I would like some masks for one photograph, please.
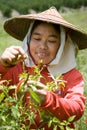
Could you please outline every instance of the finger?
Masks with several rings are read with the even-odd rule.
[[[10,52],[8,51],[6,51],[1,57],[1,61],[3,65],[8,66],[14,65],[20,61],[20,60],[21,59],[17,60],[17,54],[16,56]]]
[[[14,60],[15,56],[14,55],[7,51],[7,52],[4,53],[1,57],[2,61],[4,61],[9,60],[7,61],[11,62],[13,58]]]
[[[47,94],[47,90],[43,89],[36,89],[35,91],[37,94],[44,95],[46,96]]]
[[[2,57],[2,61],[4,64],[4,65],[8,64],[6,65],[10,64],[8,65],[14,65],[23,60],[24,58],[25,60],[26,55],[22,48],[19,46],[12,46],[8,48],[7,48],[3,54]]]
[[[46,85],[45,85],[42,83],[38,81],[32,80],[28,80],[27,83],[28,85],[33,84],[34,85],[38,88],[42,88],[47,89]]]
[[[19,58],[24,59],[26,55],[22,48],[18,46],[12,46],[6,51],[8,51],[12,54],[15,55],[16,59],[21,59]]]
[[[21,49],[23,48],[19,46],[15,46],[14,48],[16,52],[16,54],[20,55],[23,60],[26,56],[26,55],[23,49]]]

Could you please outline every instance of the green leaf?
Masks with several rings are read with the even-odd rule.
[[[19,111],[18,106],[12,106],[12,109],[11,107],[13,117],[17,119],[19,116],[20,118],[20,114]]]
[[[38,95],[31,89],[29,89],[29,91],[33,99],[38,103],[40,103],[40,100]]]
[[[64,126],[66,125],[66,121],[65,123],[64,121],[60,123],[63,127]]]
[[[75,116],[75,115],[68,118],[68,122],[72,122],[74,120]]]
[[[59,126],[60,130],[64,130],[64,126]]]
[[[6,94],[2,93],[0,95],[0,102],[4,99],[5,95]]]
[[[4,121],[2,122],[6,122],[6,117],[5,116],[1,116],[1,119]]]
[[[53,123],[60,123],[60,120],[58,118],[54,117],[53,118]]]
[[[12,86],[11,87],[10,85],[9,90],[12,89],[16,89],[18,87],[15,85]]]
[[[57,130],[57,125],[55,125],[53,129],[53,130]]]
[[[52,121],[51,119],[48,123],[48,127],[51,127],[52,123]]]
[[[71,128],[67,126],[66,125],[66,130],[71,130]]]

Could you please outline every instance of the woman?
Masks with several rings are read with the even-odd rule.
[[[4,27],[7,32],[14,37],[20,40],[23,40],[23,45],[22,47],[18,46],[12,46],[8,48],[5,50],[0,58],[0,72],[2,76],[1,79],[11,80],[10,84],[12,85],[16,84],[20,81],[19,80],[18,76],[23,72],[22,67],[22,63],[24,60],[25,68],[29,74],[32,67],[32,66],[37,65],[40,60],[42,65],[41,70],[41,74],[44,78],[45,80],[44,81],[42,77],[40,80],[45,86],[47,81],[54,81],[54,78],[55,74],[62,75],[64,82],[65,80],[65,85],[64,89],[65,90],[56,88],[55,92],[51,92],[49,91],[45,88],[44,87],[38,88],[35,91],[38,95],[40,98],[40,108],[47,112],[48,116],[50,113],[56,117],[61,121],[66,120],[70,117],[75,115],[75,119],[73,120],[69,126],[70,128],[74,128],[74,122],[81,118],[84,112],[85,106],[85,99],[83,94],[84,88],[84,82],[82,76],[78,70],[76,68],[76,61],[75,59],[77,48],[82,49],[87,47],[86,43],[87,37],[87,35],[78,29],[73,25],[64,20],[55,8],[51,8],[41,13],[25,15],[10,19],[5,22]],[[53,126],[48,127],[47,123],[44,120],[42,124],[40,122],[39,116],[38,114],[36,124],[31,126],[30,128],[32,129],[43,128],[46,130],[53,130]],[[27,54],[29,59],[25,59]],[[60,130],[59,126],[57,126],[57,129]]]

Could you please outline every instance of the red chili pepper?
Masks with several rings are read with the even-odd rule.
[[[17,85],[17,92],[21,91],[20,90],[20,87],[23,82],[25,82],[26,79],[21,79]]]

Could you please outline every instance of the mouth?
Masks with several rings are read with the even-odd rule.
[[[41,59],[44,59],[48,56],[47,53],[43,52],[39,52],[41,53],[38,53],[38,57]]]

